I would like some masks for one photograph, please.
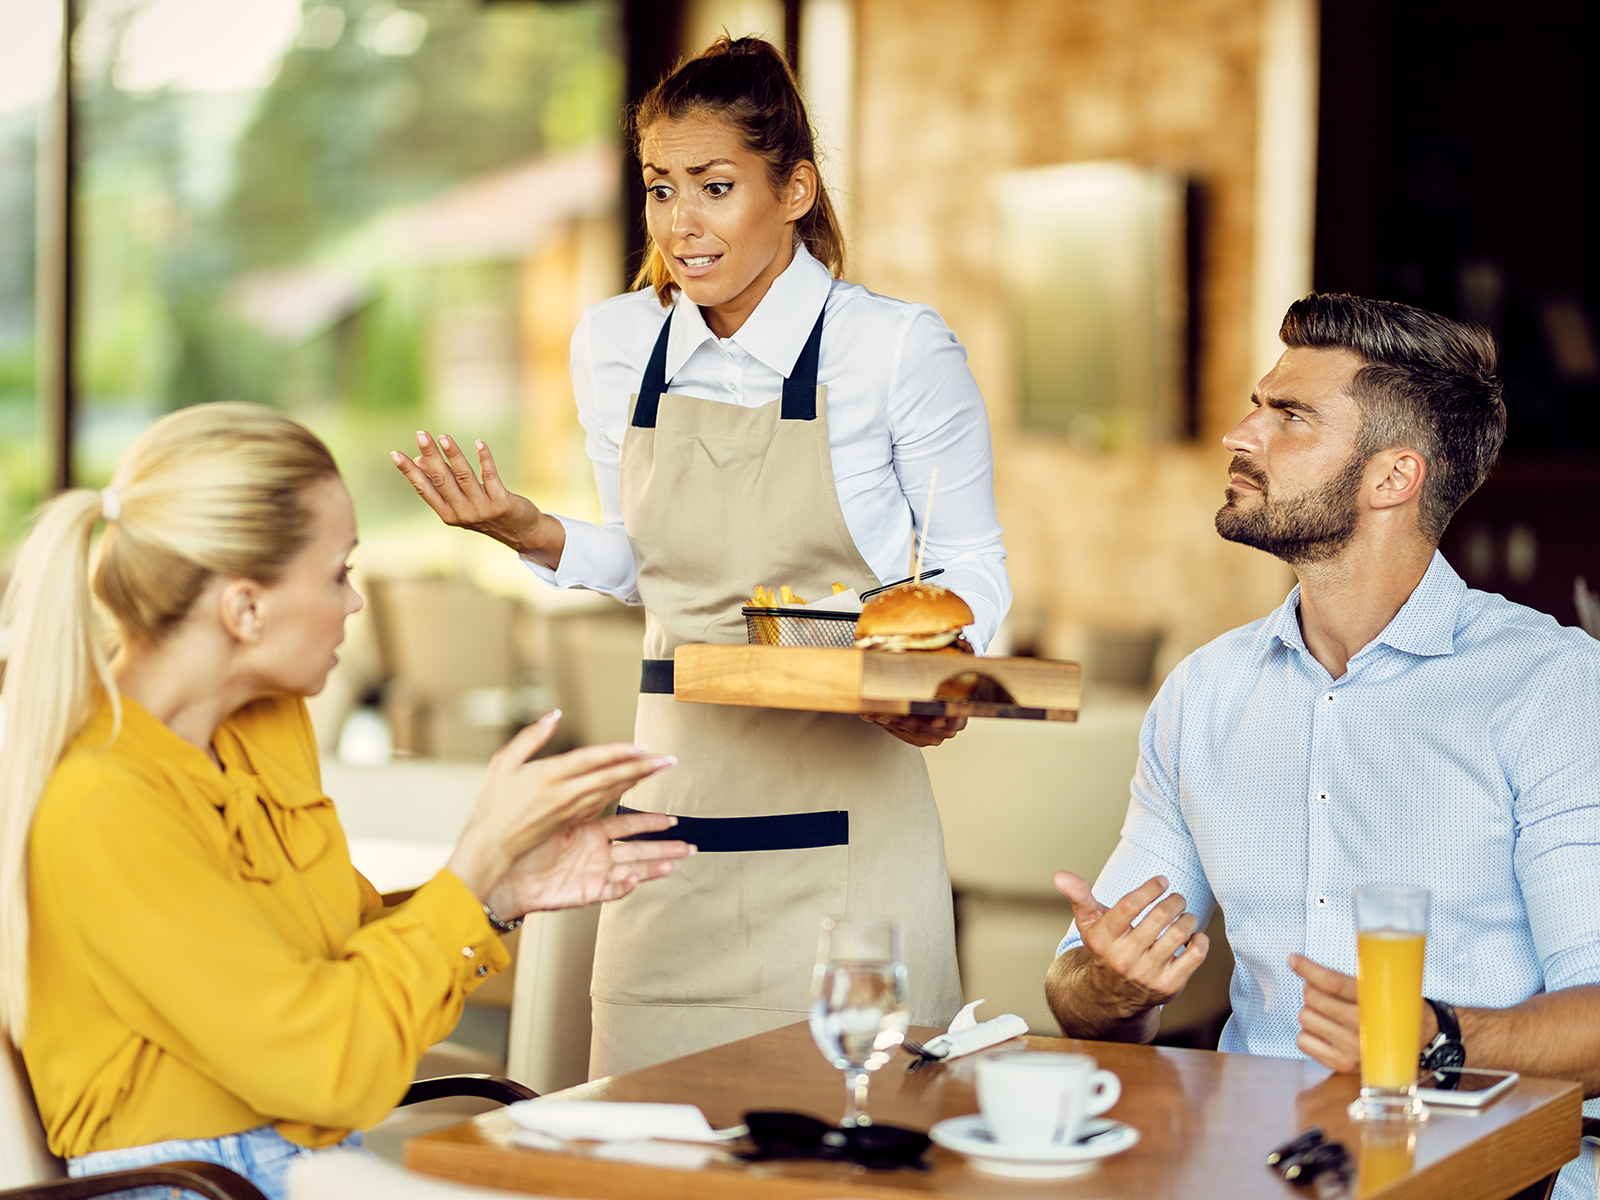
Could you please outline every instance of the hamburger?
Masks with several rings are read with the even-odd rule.
[[[915,582],[896,586],[878,594],[866,602],[855,626],[855,647],[895,652],[924,651],[973,654],[972,648],[961,635],[962,629],[975,620],[969,605],[952,591],[926,582]]]

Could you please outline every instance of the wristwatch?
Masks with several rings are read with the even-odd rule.
[[[1426,1002],[1431,1006],[1437,1019],[1438,1033],[1422,1051],[1419,1060],[1421,1070],[1426,1072],[1444,1068],[1461,1068],[1465,1063],[1465,1053],[1458,1019],[1453,1007],[1448,1003],[1425,997]]]
[[[486,917],[492,928],[501,934],[507,934],[516,930],[523,924],[524,918],[520,916],[507,921],[500,919],[490,908],[486,903],[481,906]]]

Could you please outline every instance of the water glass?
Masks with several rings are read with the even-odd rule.
[[[871,1122],[865,1111],[869,1074],[888,1062],[910,1023],[901,924],[888,918],[851,914],[826,918],[822,925],[811,996],[810,1027],[815,1043],[832,1065],[845,1072],[846,1102],[842,1127],[870,1126]]]
[[[1357,1120],[1426,1120],[1428,1110],[1416,1096],[1422,1009],[1422,982],[1430,893],[1425,887],[1374,885],[1354,889],[1353,896],[1358,943],[1358,994],[1362,1084],[1360,1098],[1351,1104],[1348,1115]]]

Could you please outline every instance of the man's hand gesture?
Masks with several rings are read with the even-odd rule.
[[[1072,902],[1087,964],[1080,962],[1074,977],[1051,984],[1052,1005],[1064,1028],[1081,1036],[1154,1035],[1154,1022],[1146,1017],[1156,1007],[1170,1001],[1180,992],[1207,956],[1209,940],[1180,894],[1167,895],[1140,921],[1139,914],[1163,895],[1169,885],[1164,877],[1154,877],[1107,908],[1098,902],[1084,879],[1064,870],[1053,877],[1056,888]]]

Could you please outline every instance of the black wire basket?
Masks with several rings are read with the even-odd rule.
[[[819,647],[848,648],[854,644],[857,614],[848,612],[812,611],[797,607],[746,607],[741,610],[746,619],[748,643],[755,645],[772,645],[788,647]]]

